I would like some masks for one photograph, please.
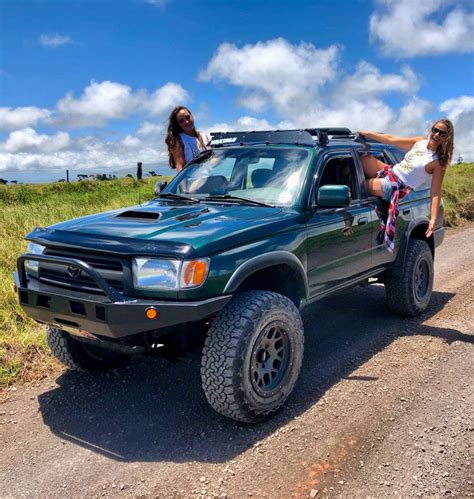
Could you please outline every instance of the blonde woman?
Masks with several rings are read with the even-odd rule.
[[[454,143],[454,127],[450,120],[442,119],[435,122],[431,127],[427,138],[422,136],[410,137],[398,137],[383,133],[363,131],[358,131],[365,139],[373,139],[379,142],[392,145],[399,148],[408,150],[403,160],[394,166],[387,165],[369,154],[361,157],[361,161],[367,181],[368,194],[378,196],[390,202],[389,215],[385,228],[385,241],[389,251],[393,251],[393,240],[395,232],[395,222],[398,211],[398,201],[408,194],[410,190],[416,189],[426,182],[431,184],[431,197],[430,220],[426,233],[426,237],[431,237],[434,228],[441,200],[441,188],[446,169],[452,158]]]

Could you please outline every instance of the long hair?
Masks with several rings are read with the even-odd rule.
[[[442,167],[445,168],[450,164],[453,155],[454,143],[454,127],[452,123],[449,119],[441,119],[435,121],[432,126],[432,127],[439,123],[443,123],[447,129],[447,136],[441,141],[440,145],[437,150],[438,160]]]
[[[178,144],[182,147],[182,142],[179,135],[182,131],[182,130],[177,120],[177,115],[181,110],[185,110],[187,112],[192,115],[191,111],[187,107],[183,106],[176,106],[171,112],[168,119],[168,124],[167,133],[165,141],[168,149],[169,163],[170,168],[176,168],[175,161],[172,152]],[[195,128],[194,133],[197,138],[201,141],[200,137]]]

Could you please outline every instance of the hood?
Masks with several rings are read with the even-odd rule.
[[[166,254],[178,252],[182,255],[203,254],[217,244],[222,247],[228,247],[235,243],[236,237],[240,240],[254,237],[251,232],[257,234],[262,227],[267,225],[269,220],[277,218],[283,210],[279,208],[233,204],[205,203],[193,204],[157,201],[152,201],[147,204],[88,216],[56,224],[46,229],[39,229],[29,235],[28,239],[47,241],[74,246],[91,247],[101,245],[101,249],[122,252],[137,252],[141,248],[148,248],[154,254]],[[121,245],[126,246],[120,250]]]

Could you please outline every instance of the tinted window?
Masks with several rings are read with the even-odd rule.
[[[355,165],[352,157],[340,157],[338,158],[331,158],[325,165],[319,183],[319,187],[326,185],[347,185],[350,190],[352,199],[358,199],[357,178]]]

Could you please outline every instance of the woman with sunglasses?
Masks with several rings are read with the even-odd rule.
[[[167,134],[165,141],[168,149],[169,161],[170,167],[176,169],[179,174],[182,168],[202,151],[206,149],[210,141],[210,137],[206,134],[202,132],[198,132],[195,127],[193,115],[189,109],[183,106],[176,106],[169,115]]]
[[[388,134],[363,131],[357,133],[367,139],[371,139],[403,149],[408,150],[403,160],[394,166],[384,164],[368,153],[360,157],[367,182],[368,192],[390,202],[388,221],[384,227],[386,244],[389,251],[393,251],[393,242],[396,217],[398,213],[398,201],[408,194],[410,190],[416,189],[426,182],[431,183],[431,200],[430,219],[426,234],[427,238],[432,235],[441,200],[441,188],[446,169],[452,158],[454,142],[454,131],[453,124],[448,119],[442,119],[435,122],[431,128],[427,138],[420,136],[410,138],[393,136]]]

